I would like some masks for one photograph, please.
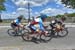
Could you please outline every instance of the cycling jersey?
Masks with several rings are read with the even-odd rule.
[[[50,25],[52,28],[53,30],[55,28],[56,24],[61,24],[62,26],[62,22],[58,20],[52,20]]]
[[[11,27],[15,28],[16,27],[19,25],[20,21],[19,19],[15,19],[15,20],[11,22]]]
[[[35,20],[34,18],[34,22],[33,20],[30,25],[31,29],[33,29],[35,32],[37,28],[33,25],[39,24],[37,25],[39,25],[39,29],[42,31],[46,31],[45,30],[42,19],[40,18],[36,18]]]
[[[19,19],[17,19],[15,20],[13,21],[18,25],[21,21]]]

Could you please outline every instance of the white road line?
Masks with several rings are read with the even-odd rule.
[[[0,28],[10,28],[10,26],[0,26]],[[67,27],[75,27],[75,25],[64,25]]]
[[[64,25],[67,27],[75,27],[75,25]]]
[[[0,26],[0,28],[9,28],[11,26]]]

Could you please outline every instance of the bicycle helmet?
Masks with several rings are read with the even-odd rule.
[[[52,20],[51,23],[55,23],[55,20]]]
[[[23,15],[21,15],[17,18],[21,20],[23,17]]]
[[[47,18],[48,16],[45,14],[40,14],[40,18],[43,19]]]

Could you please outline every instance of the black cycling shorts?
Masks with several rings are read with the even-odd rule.
[[[16,23],[11,23],[11,27],[14,28],[18,26]]]

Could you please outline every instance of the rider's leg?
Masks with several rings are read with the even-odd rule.
[[[15,33],[18,34],[18,28],[17,25],[14,29]]]
[[[33,34],[32,38],[36,41],[39,35],[38,32],[39,34],[39,29],[37,32],[37,28],[34,26],[30,27],[33,28],[31,29],[35,31],[33,32],[32,36]]]
[[[11,27],[13,28],[15,34],[17,31],[17,25],[15,23],[11,23]]]
[[[55,31],[54,33],[55,28],[53,27],[51,30],[51,35],[55,35]]]

